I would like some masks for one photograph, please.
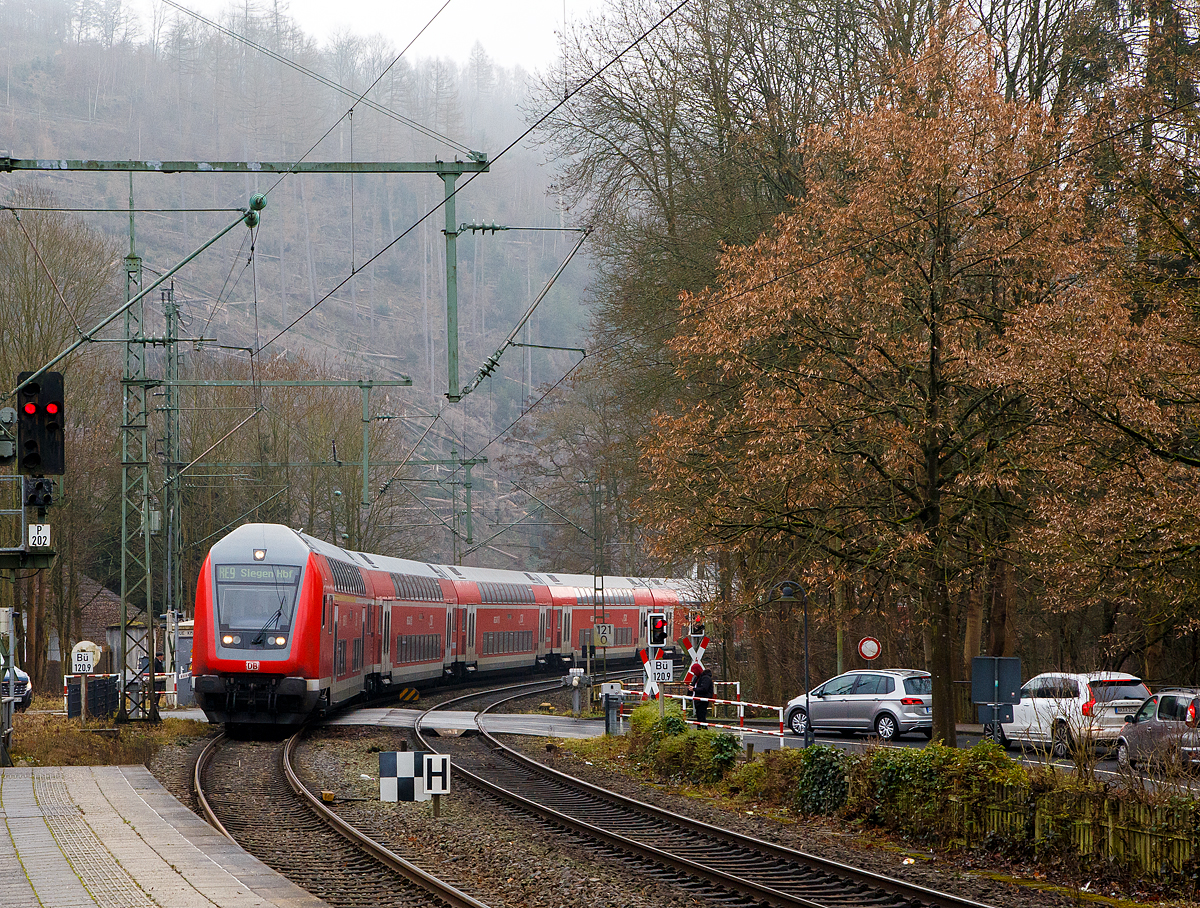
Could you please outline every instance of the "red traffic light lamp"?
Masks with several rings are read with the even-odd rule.
[[[662,646],[667,643],[668,635],[668,628],[667,617],[665,613],[650,613],[647,618],[648,630],[648,643],[652,646]]]

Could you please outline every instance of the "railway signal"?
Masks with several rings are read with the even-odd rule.
[[[648,633],[648,642],[652,647],[663,646],[667,643],[668,632],[667,617],[665,613],[657,612],[648,613],[647,619]]]
[[[17,411],[17,456],[20,473],[33,476],[62,475],[65,471],[63,407],[63,375],[58,372],[45,372],[18,390]],[[36,373],[22,371],[18,376],[18,384],[25,382]]]
[[[49,507],[53,500],[53,481],[48,478],[23,476],[24,496],[24,503],[27,508],[34,508],[43,509]]]

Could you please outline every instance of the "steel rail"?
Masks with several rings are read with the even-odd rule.
[[[476,717],[476,726],[487,742],[526,769],[619,807],[648,815],[657,822],[683,828],[686,834],[703,835],[727,844],[759,852],[767,857],[801,866],[902,898],[938,908],[990,908],[981,903],[892,878],[700,822],[612,792],[553,769],[505,745],[485,728],[483,714],[501,704],[525,695],[517,694],[486,706]],[[777,905],[801,908],[823,908],[823,904],[696,862],[677,854],[596,826],[524,797],[458,766],[454,771],[495,795],[549,821],[673,869],[705,880],[713,884]],[[418,720],[417,735],[426,747],[432,747],[420,733]]]
[[[361,832],[345,821],[306,789],[292,766],[291,757],[296,744],[307,730],[306,725],[286,742],[283,755],[283,769],[288,783],[294,792],[303,799],[320,820],[340,834],[356,847],[365,851],[386,867],[446,904],[452,908],[490,908],[486,905],[412,864]],[[203,790],[202,776],[226,735],[222,733],[211,740],[198,757],[193,775],[193,788],[205,820],[232,841],[237,842],[216,815]]]
[[[219,746],[227,736],[222,732],[212,739],[205,747],[197,759],[193,774],[193,792],[196,797],[204,819],[224,836],[232,841],[237,842],[220,821],[205,794],[202,783],[203,772],[211,761]]]
[[[292,766],[291,758],[296,745],[308,729],[304,726],[286,742],[283,754],[283,766],[286,778],[293,791],[305,801],[321,820],[356,846],[366,851],[382,864],[454,908],[490,908],[486,904],[475,899],[425,871],[391,851],[380,843],[361,832],[341,817],[307,789]]]

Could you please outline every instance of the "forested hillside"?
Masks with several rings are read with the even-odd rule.
[[[462,403],[447,407],[445,184],[436,174],[221,174],[219,161],[376,162],[494,161],[489,172],[457,180],[456,224],[496,224],[513,230],[463,233],[458,242],[459,383],[466,384],[498,348],[576,243],[582,224],[560,205],[539,151],[519,142],[530,106],[529,73],[495,67],[481,45],[467,61],[397,58],[398,49],[385,37],[344,35],[322,47],[275,7],[232,5],[217,27],[161,5],[153,22],[139,22],[117,3],[3,0],[0,4],[0,150],[14,158],[211,162],[210,173],[17,172],[0,174],[1,211],[0,380],[10,389],[19,370],[38,368],[119,307],[125,296],[125,256],[132,251],[143,260],[145,287],[234,221],[256,192],[268,199],[257,228],[239,225],[165,284],[179,310],[179,372],[186,380],[244,381],[247,387],[181,391],[178,468],[185,468],[182,566],[187,600],[207,545],[224,528],[248,517],[281,521],[358,548],[444,560],[536,564],[538,533],[512,533],[513,552],[475,545],[522,516],[527,497],[511,495],[496,466],[506,435],[543,383],[554,383],[579,360],[586,341],[587,248],[571,263],[491,374]],[[64,363],[69,404],[68,470],[51,514],[59,557],[55,570],[19,585],[18,597],[28,602],[29,663],[38,676],[49,635],[61,630],[65,646],[78,623],[77,575],[89,574],[116,590],[120,563],[120,441],[123,320],[119,318]],[[372,469],[362,489],[362,398],[359,389],[259,388],[260,381],[397,380],[407,375],[413,386],[374,389],[369,402]],[[149,395],[152,508],[162,512],[168,464],[161,388]],[[145,335],[161,338],[166,330],[163,292],[145,300]],[[156,609],[161,607],[166,556],[162,534],[153,538]],[[147,346],[147,375],[164,376],[164,347]],[[479,455],[470,473],[458,462]]]

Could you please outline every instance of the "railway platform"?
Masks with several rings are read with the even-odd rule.
[[[327,908],[327,904],[305,892],[214,830],[166,791],[144,766],[106,766],[98,767],[45,767],[0,769],[0,904],[6,908],[317,908]]]

